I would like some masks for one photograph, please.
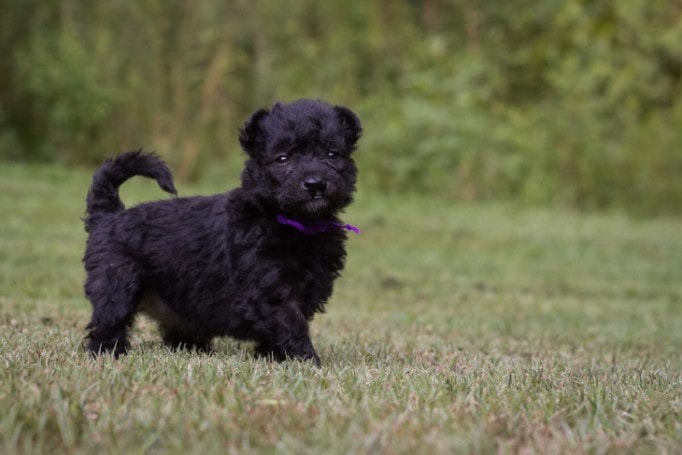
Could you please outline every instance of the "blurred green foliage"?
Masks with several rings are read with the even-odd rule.
[[[558,205],[582,209],[618,208],[641,213],[681,213],[682,203],[682,0],[487,0],[366,0],[361,2],[300,0],[295,2],[252,0],[219,1],[157,0],[82,2],[74,0],[1,0],[0,14],[0,157],[94,163],[118,151],[142,146],[165,153],[182,178],[196,177],[207,160],[239,154],[236,140],[237,128],[254,109],[279,101],[311,96],[350,106],[360,114],[366,132],[359,155],[363,187],[384,191],[429,193],[453,200],[511,199],[525,203]]]

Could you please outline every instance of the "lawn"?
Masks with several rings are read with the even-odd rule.
[[[139,319],[131,353],[118,360],[88,358],[81,346],[90,306],[82,294],[82,256],[85,234],[80,221],[90,173],[82,170],[0,163],[0,453],[411,453],[682,453],[682,219],[632,219],[619,214],[586,214],[495,205],[454,205],[425,199],[381,196],[362,190],[344,220],[362,228],[362,235],[350,237],[348,263],[326,312],[313,322],[313,340],[324,363],[320,369],[302,362],[275,364],[252,357],[252,345],[220,339],[213,355],[165,350],[151,321]],[[123,187],[125,202],[165,197],[153,183],[139,178]],[[215,176],[199,186],[179,185],[181,195],[206,194],[226,189]],[[224,173],[237,176],[234,166]]]

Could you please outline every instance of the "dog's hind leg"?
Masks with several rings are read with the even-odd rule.
[[[91,268],[86,267],[88,275],[85,285],[85,292],[93,307],[93,312],[91,320],[87,327],[89,331],[87,338],[87,349],[94,355],[107,352],[113,352],[116,357],[125,353],[129,349],[128,333],[134,321],[135,314],[139,306],[141,286],[139,272],[136,266],[128,261],[110,261]]]

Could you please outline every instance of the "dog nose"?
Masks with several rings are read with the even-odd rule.
[[[310,196],[315,196],[324,192],[327,187],[327,183],[318,177],[316,176],[311,176],[304,179],[303,184],[304,188],[312,195]]]

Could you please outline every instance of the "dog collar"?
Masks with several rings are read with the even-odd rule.
[[[279,223],[293,227],[299,231],[309,236],[325,232],[331,228],[340,228],[360,234],[360,229],[354,225],[340,223],[332,220],[298,220],[290,218],[282,214],[278,214],[276,218]]]

